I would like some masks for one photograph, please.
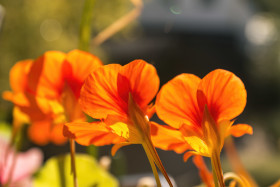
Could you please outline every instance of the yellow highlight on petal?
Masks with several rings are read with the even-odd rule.
[[[187,142],[193,149],[195,151],[201,154],[201,155],[210,157],[211,155],[211,153],[207,144],[200,138],[196,136],[190,136],[188,137],[184,137],[184,138]]]
[[[114,124],[109,127],[111,128],[113,133],[117,134],[117,135],[122,137],[126,139],[130,138],[129,137],[129,129],[127,124],[120,122],[118,122]]]

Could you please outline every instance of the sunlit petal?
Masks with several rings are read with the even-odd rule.
[[[248,134],[252,135],[253,133],[253,129],[250,125],[244,124],[238,124],[231,126],[230,130],[230,134],[233,136],[238,137],[245,135],[243,134]]]
[[[159,117],[161,119],[165,122],[171,126],[175,128],[180,128],[183,124],[192,125],[196,125],[201,123],[201,118],[197,104],[196,93],[197,88],[199,83],[201,79],[194,75],[188,74],[182,74],[177,76],[162,87],[160,91],[157,96],[156,103],[156,110]]]
[[[92,117],[98,119],[105,119],[108,115],[112,115],[123,116],[126,114],[127,107],[125,102],[120,99],[118,94],[117,83],[118,72],[120,71],[121,66],[116,64],[110,64],[99,68],[88,76],[81,90],[80,103],[83,110],[85,112]]]
[[[87,146],[92,144],[98,146],[108,145],[125,141],[124,139],[114,133],[112,133],[110,129],[102,122],[95,122],[91,123],[83,122],[77,122],[73,123],[69,123],[65,124],[63,131],[64,135],[65,136],[72,139],[75,139],[79,144]]]
[[[203,111],[205,105],[207,105],[212,116],[214,120],[218,122],[224,120],[229,120],[233,119],[239,115],[244,109],[246,104],[246,100],[247,94],[243,82],[237,76],[230,72],[222,69],[218,69],[211,72],[204,77],[200,83],[198,89],[198,93],[201,97],[198,97],[198,103],[201,111]]]
[[[191,147],[187,144],[187,143],[183,137],[182,133],[176,129],[173,128],[168,126],[160,125],[154,122],[151,122],[151,138],[154,145],[159,148],[165,150],[172,150],[176,152],[177,153],[182,153],[188,149]]]

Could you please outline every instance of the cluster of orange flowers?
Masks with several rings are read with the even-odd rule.
[[[157,184],[160,186],[156,166],[160,169],[171,187],[172,185],[156,151],[155,146],[164,150],[172,150],[178,153],[184,153],[185,162],[190,156],[194,156],[194,162],[200,170],[207,186],[214,186],[213,178],[198,155],[211,158],[213,170],[216,175],[219,186],[224,186],[220,164],[220,153],[226,137],[231,135],[237,137],[247,134],[252,134],[252,129],[249,125],[243,124],[233,125],[235,118],[241,114],[246,104],[246,91],[244,85],[240,79],[229,71],[218,69],[211,72],[202,79],[192,74],[182,74],[177,76],[164,85],[159,92],[159,79],[155,67],[142,60],[135,60],[124,66],[117,64],[102,65],[101,61],[96,56],[79,50],[74,50],[66,54],[55,51],[47,52],[36,60],[28,60],[19,62],[11,69],[10,76],[11,92],[4,92],[3,97],[7,100],[12,101],[19,112],[14,116],[17,122],[14,127],[16,128],[27,119],[30,123],[28,133],[31,140],[38,144],[43,145],[52,142],[56,144],[62,144],[69,138],[74,140],[80,144],[87,146],[92,144],[98,146],[113,144],[112,153],[113,156],[120,147],[132,144],[141,144],[147,155],[156,178]],[[149,119],[156,113],[168,126],[157,124]],[[86,122],[85,113],[98,121],[90,123]],[[156,97],[155,105],[150,102]]]

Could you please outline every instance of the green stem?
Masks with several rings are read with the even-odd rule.
[[[149,161],[154,175],[157,185],[157,187],[161,187],[161,185],[157,170],[156,166],[155,165],[154,161],[151,154],[149,150],[149,148],[146,144],[142,144],[147,156]]]
[[[85,2],[82,17],[80,28],[80,32],[79,45],[78,49],[85,51],[89,51],[89,46],[91,38],[91,27],[92,17],[92,12],[95,2],[95,0],[85,0]]]
[[[215,184],[215,187],[225,187],[221,165],[220,158],[220,154],[218,152],[214,151],[213,152],[213,153],[211,157],[211,161],[213,176]]]
[[[74,187],[78,187],[77,176],[76,170],[75,155],[75,141],[73,139],[69,139],[70,143],[70,148],[71,164],[71,171],[73,175],[73,179]]]

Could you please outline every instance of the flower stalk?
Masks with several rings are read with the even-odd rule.
[[[70,150],[71,154],[70,152],[71,158],[71,171],[73,175],[73,181],[74,187],[78,187],[77,176],[76,170],[75,157],[75,141],[72,139],[68,140],[70,141]]]
[[[225,187],[224,181],[223,178],[223,174],[221,166],[220,157],[220,156],[219,152],[215,151],[213,151],[213,153],[211,157],[211,162],[213,175],[215,186],[216,187]]]

